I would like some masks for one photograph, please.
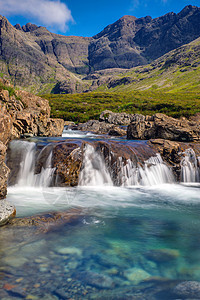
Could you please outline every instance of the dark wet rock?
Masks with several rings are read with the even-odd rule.
[[[112,279],[109,276],[97,273],[90,271],[83,271],[85,272],[80,272],[78,275],[78,279],[89,285],[93,286],[100,289],[109,289],[114,287],[114,283]]]
[[[9,202],[5,200],[1,200],[0,203],[0,226],[4,225],[10,221],[8,220],[10,220],[14,218],[16,214],[16,210],[14,206],[15,205],[10,204]]]
[[[200,282],[196,281],[186,281],[179,283],[173,290],[174,294],[178,297],[181,297],[181,299],[200,299]]]
[[[172,249],[154,249],[150,250],[145,253],[144,252],[145,257],[157,263],[166,262],[172,261],[178,258],[180,254],[178,250]]]
[[[34,216],[21,218],[17,218],[10,220],[8,225],[10,226],[19,227],[34,227],[40,231],[44,232],[48,232],[54,229],[59,228],[59,226],[63,226],[63,224],[73,224],[81,222],[82,218],[82,216],[86,213],[84,210],[78,209],[69,209],[68,211],[64,212],[55,212],[38,215]]]
[[[10,289],[7,291],[10,296],[22,299],[26,298],[27,294],[23,288],[19,287],[12,287],[14,288]]]
[[[55,173],[55,185],[60,186],[78,186],[79,176],[81,170],[83,159],[83,146],[80,145],[82,144],[78,144],[71,142],[68,143],[65,143],[59,144],[54,148],[53,153],[53,167],[55,167],[56,168]]]
[[[144,140],[153,139],[165,139],[169,140],[187,142],[191,142],[200,140],[200,121],[199,117],[195,123],[184,118],[180,119],[175,119],[164,114],[158,113],[152,116],[144,116],[140,115],[140,118],[133,119],[127,129],[127,139],[140,139]]]

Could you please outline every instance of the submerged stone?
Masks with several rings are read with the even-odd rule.
[[[179,251],[175,249],[153,249],[151,250],[150,250],[145,253],[145,257],[149,259],[158,263],[164,262],[168,262],[175,259],[179,257],[180,255]]]
[[[4,225],[10,220],[15,217],[16,213],[16,209],[15,209],[14,205],[10,204],[9,202],[5,200],[1,200],[0,203],[0,226]]]
[[[84,282],[89,285],[93,286],[97,288],[104,289],[109,289],[113,287],[114,287],[114,283],[110,276],[105,275],[90,271],[87,271],[79,273],[78,278],[80,280]]]
[[[180,283],[174,288],[173,292],[179,297],[183,297],[184,299],[189,297],[190,298],[200,299],[200,282],[194,281],[185,281],[181,283]]]
[[[124,273],[124,275],[127,279],[135,284],[137,284],[150,277],[152,276],[144,270],[139,268],[133,268],[126,270]]]

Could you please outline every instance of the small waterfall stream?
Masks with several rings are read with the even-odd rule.
[[[186,183],[191,182],[200,182],[200,157],[197,157],[193,149],[189,148],[184,153],[185,155],[181,162],[181,181]]]
[[[79,185],[82,186],[101,186],[105,185],[112,186],[113,184],[111,177],[107,169],[104,161],[100,154],[95,151],[94,147],[88,144],[87,144],[85,148],[83,163],[84,167],[80,174],[79,181]]]
[[[19,171],[17,176],[16,185],[21,186],[43,187],[47,187],[51,185],[52,179],[55,169],[56,168],[52,168],[52,151],[50,151],[48,156],[45,161],[45,165],[41,167],[41,172],[37,174],[35,173],[36,157],[36,143],[32,142],[22,141],[12,141],[10,144],[10,148],[12,152],[20,152],[21,156],[21,161],[19,167]],[[41,150],[44,151],[45,147]]]
[[[136,160],[133,160],[129,155],[125,157],[120,156],[116,158],[115,162],[111,162],[114,155],[112,149],[106,159],[102,151],[96,149],[95,144],[86,142],[84,142],[83,153],[82,168],[79,177],[79,186],[144,186],[158,185],[168,183],[175,183],[175,179],[172,172],[171,168],[164,163],[160,155],[151,153],[151,157],[142,161],[138,159],[134,147],[133,149]],[[36,142],[22,141],[13,141],[10,143],[11,157],[16,156],[14,162],[18,161],[18,166],[15,167],[16,177],[14,184],[18,186],[47,187],[52,186],[56,167],[52,165],[53,155],[53,144],[48,143],[38,148]],[[197,157],[193,149],[187,149],[181,162],[181,182],[188,183],[200,182],[200,157]],[[122,152],[127,150],[126,146],[123,146]],[[145,148],[146,154],[149,150]],[[115,172],[113,172],[113,168],[115,168]]]
[[[117,175],[117,185],[124,186],[129,186],[140,185],[145,186],[150,185],[154,185],[174,182],[174,178],[171,170],[163,161],[160,155],[156,153],[156,156],[151,157],[145,161],[142,166],[137,164],[129,159],[124,164],[122,157],[119,157],[117,163],[118,174]],[[112,186],[114,185],[112,177],[112,173],[109,173],[109,168],[107,167],[101,154],[95,151],[94,147],[88,144],[85,148],[84,155],[83,164],[83,168],[80,174],[79,183],[80,186],[104,186],[102,185]],[[111,160],[109,157],[109,161]]]

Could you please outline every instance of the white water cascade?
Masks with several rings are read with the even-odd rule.
[[[185,155],[181,162],[181,181],[186,183],[191,182],[200,182],[200,157],[196,157],[196,155],[193,149],[189,148],[184,153]]]
[[[117,168],[118,172],[116,181],[117,185],[124,186],[128,186],[141,185],[145,186],[150,185],[156,185],[166,183],[170,183],[174,182],[174,177],[171,170],[164,163],[160,155],[158,153],[156,156],[152,157],[145,161],[143,166],[138,166],[133,162],[129,159],[124,163],[120,156],[117,163]],[[95,151],[95,149],[90,145],[86,145],[83,162],[83,168],[80,174],[79,185],[84,186],[104,186],[102,185],[112,186],[113,184],[112,175],[110,174],[108,169],[101,154]]]
[[[165,165],[160,155],[156,153],[156,156],[150,157],[148,160],[144,161],[144,165],[142,166],[136,166],[129,158],[126,163],[126,164],[123,163],[122,158],[119,158],[120,171],[118,175],[118,182],[121,182],[122,187],[123,186],[144,185],[142,186],[153,185],[157,185],[165,183],[170,183],[174,182],[174,177],[171,170],[169,169],[167,165]]]
[[[109,186],[113,186],[113,183],[110,175],[107,169],[104,161],[100,154],[96,152],[94,148],[91,145],[87,144],[85,148],[83,163],[84,167],[80,174],[79,181],[79,185],[82,186],[102,186],[106,185]]]
[[[36,153],[36,144],[32,142],[22,141],[12,141],[10,147],[12,151],[16,150],[21,152],[21,156],[22,158],[20,164],[20,169],[18,174],[16,186],[27,186],[42,187],[46,187],[50,186],[55,169],[56,168],[52,168],[51,164],[52,158],[52,154],[51,150],[45,162],[45,166],[41,168],[41,173],[37,174],[34,173],[35,169],[35,165],[36,161],[35,157]],[[46,148],[44,147],[42,151]]]

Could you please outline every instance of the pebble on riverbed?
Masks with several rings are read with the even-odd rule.
[[[144,270],[139,268],[132,268],[130,269],[129,269],[124,272],[124,276],[130,281],[136,285],[143,281],[144,280],[152,276]]]

